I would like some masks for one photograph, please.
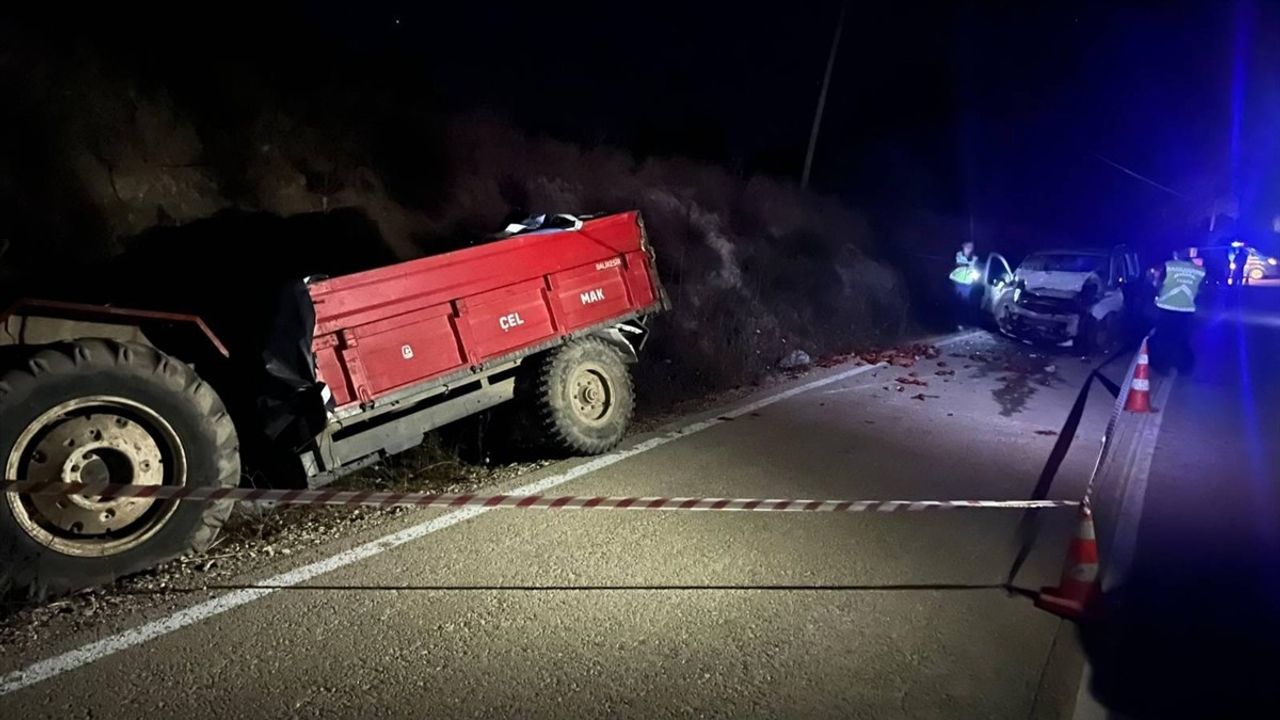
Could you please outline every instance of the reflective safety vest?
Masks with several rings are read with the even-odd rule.
[[[965,284],[971,284],[975,279],[973,275],[977,268],[978,259],[976,255],[967,258],[962,251],[956,253],[955,260],[956,266],[950,274],[950,279],[954,282]]]
[[[1165,279],[1156,301],[1156,306],[1167,311],[1194,313],[1196,309],[1195,298],[1206,273],[1202,268],[1191,262],[1179,260],[1170,260],[1165,263]]]

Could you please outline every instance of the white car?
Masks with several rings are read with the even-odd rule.
[[[993,304],[992,312],[1001,331],[1018,338],[1071,346],[1087,351],[1112,349],[1130,328],[1130,308],[1140,307],[1140,268],[1136,254],[1121,246],[1109,250],[1057,250],[1037,252],[1028,256],[1013,274],[1007,292],[1001,293]]]
[[[1245,275],[1248,279],[1256,281],[1271,278],[1280,277],[1280,266],[1276,257],[1264,255],[1255,248],[1248,248],[1248,256],[1244,271]]]

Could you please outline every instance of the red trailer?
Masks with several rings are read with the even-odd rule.
[[[530,232],[448,253],[351,274],[297,282],[297,291],[264,347],[246,349],[220,337],[217,326],[194,314],[24,299],[0,316],[0,461],[7,479],[217,486],[240,485],[242,459],[276,484],[322,484],[344,473],[415,446],[436,427],[517,398],[550,443],[571,453],[602,453],[622,440],[635,401],[628,371],[647,335],[646,318],[667,306],[639,213],[627,212]],[[3,582],[54,591],[103,582],[189,550],[206,548],[231,508],[130,499],[93,502],[8,494],[0,504],[0,557],[4,558]]]
[[[573,384],[567,407],[549,409],[552,422],[545,428],[554,442],[571,451],[601,453],[620,441],[632,403],[629,381],[615,364],[633,359],[646,333],[643,320],[665,303],[638,212],[629,212],[583,222],[581,229],[539,231],[468,249],[311,284],[309,290],[316,309],[314,350],[319,378],[333,395],[333,419],[306,460],[309,474],[320,477],[419,443],[424,428],[435,427],[515,397],[517,371],[532,354],[551,364],[565,354],[546,351],[572,343],[583,357],[563,380]]]

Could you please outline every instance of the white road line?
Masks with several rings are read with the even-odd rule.
[[[468,508],[449,513],[310,564],[280,574],[262,582],[266,587],[237,590],[36,663],[0,677],[0,697],[25,688],[257,600],[286,587],[295,586],[329,572],[377,555],[487,512],[489,508]],[[541,494],[552,488],[687,436],[692,435],[789,398],[877,369],[882,365],[863,365],[815,380],[727,411],[716,417],[686,425],[628,448],[593,459],[563,472],[513,490],[511,494]],[[975,331],[938,340],[932,344],[944,346],[972,338],[983,333]]]
[[[1086,660],[1081,679],[1077,691],[1072,720],[1120,720],[1119,716],[1113,714],[1094,698],[1089,689],[1092,679],[1092,669]]]
[[[1177,375],[1171,375],[1162,382],[1152,397],[1152,403],[1159,412],[1141,418],[1136,441],[1125,457],[1122,469],[1125,480],[1109,555],[1102,567],[1101,587],[1104,593],[1111,591],[1126,577],[1132,565],[1149,477],[1163,418],[1166,413]],[[1107,710],[1090,693],[1092,669],[1086,658],[1076,696],[1073,720],[1122,720],[1122,716]]]
[[[1144,417],[1128,465],[1129,470],[1125,475],[1124,491],[1118,511],[1110,558],[1101,581],[1104,593],[1111,590],[1123,581],[1130,569],[1135,552],[1139,528],[1149,480],[1149,476],[1162,424],[1177,375],[1172,375],[1162,382],[1152,399],[1154,405],[1160,412]]]

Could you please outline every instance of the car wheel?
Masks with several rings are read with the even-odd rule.
[[[1107,315],[1100,320],[1089,317],[1084,327],[1085,332],[1081,333],[1084,340],[1084,351],[1091,353],[1106,354],[1117,348],[1121,339],[1121,324],[1117,314],[1113,313]]]
[[[1013,336],[1013,317],[1012,302],[1005,301],[998,304],[994,314],[997,328],[1002,334]]]

